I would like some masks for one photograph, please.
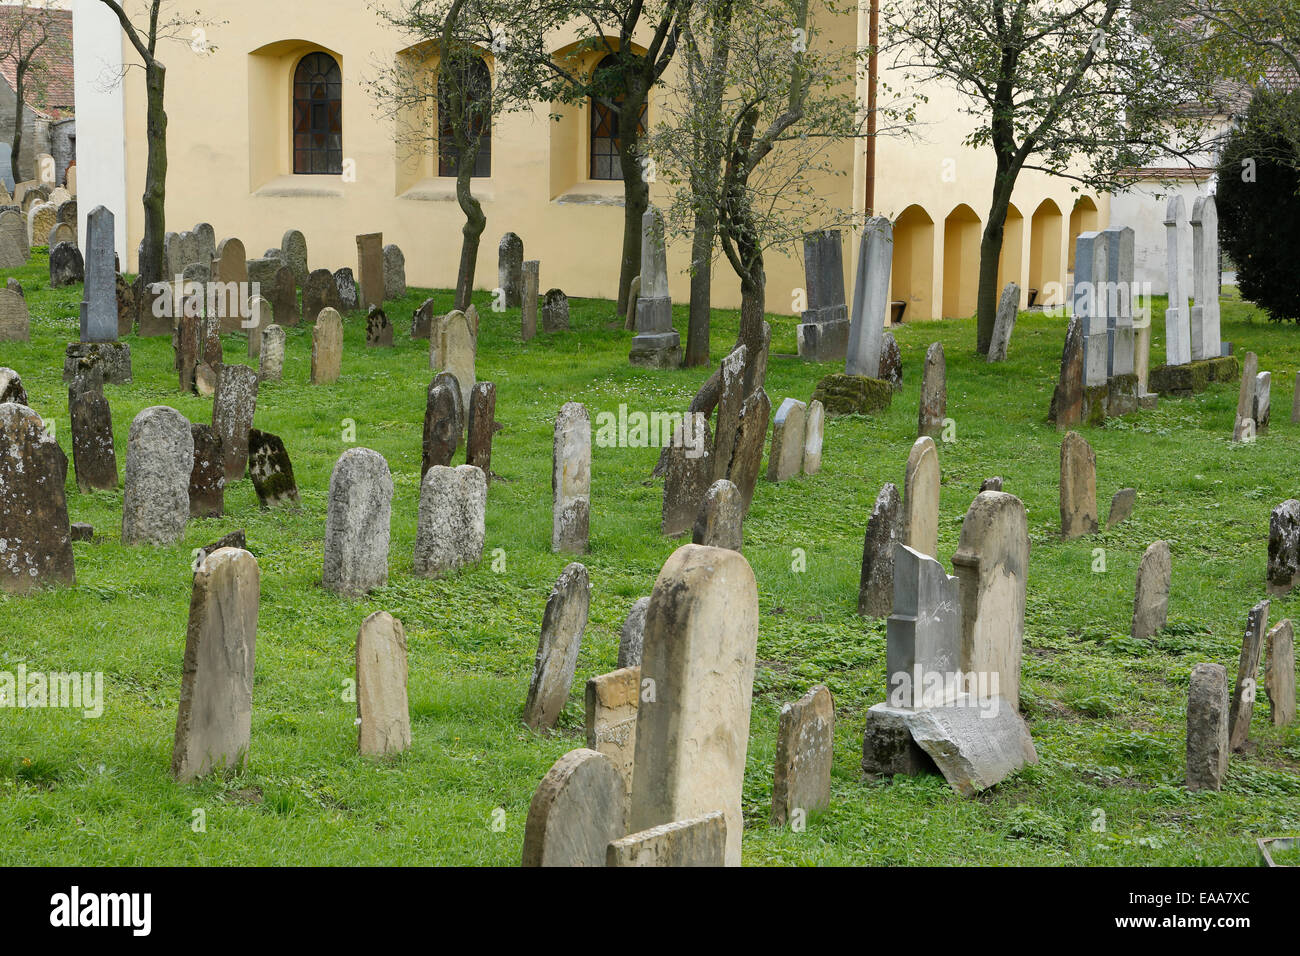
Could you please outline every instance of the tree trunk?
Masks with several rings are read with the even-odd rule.
[[[455,309],[463,311],[469,307],[474,284],[477,257],[481,238],[486,226],[486,217],[478,200],[472,195],[471,184],[475,156],[467,156],[463,150],[457,170],[457,199],[466,219],[462,232],[462,248],[456,288]]]
[[[11,146],[11,173],[16,187],[19,182],[24,181],[20,168],[20,157],[23,134],[25,85],[25,65],[20,62],[17,67],[15,89],[15,112],[14,129]]]
[[[684,365],[688,367],[710,364],[710,339],[712,256],[717,226],[717,218],[711,203],[707,207],[701,208],[696,212],[691,254],[692,270],[690,285],[690,304],[688,334]]]
[[[755,269],[741,278],[741,292],[742,296],[738,342],[747,346],[747,358],[745,372],[744,394],[748,396],[752,391],[763,385],[763,381],[755,381],[755,370],[759,365],[759,359],[763,346],[763,327],[765,311],[765,279],[760,255]]]
[[[1008,170],[999,170],[995,177],[994,193],[987,223],[982,233],[977,300],[977,353],[987,355],[991,343],[1000,291],[998,287],[998,274],[1004,235],[1004,228],[1012,190],[1016,175]]]
[[[619,108],[619,145],[620,167],[623,176],[625,213],[623,247],[617,303],[617,310],[620,315],[626,314],[631,280],[641,272],[642,218],[648,206],[649,188],[645,179],[638,148],[640,141],[637,131],[641,105],[646,102],[647,90],[638,88],[639,84],[628,82],[626,95]]]
[[[166,140],[167,120],[164,104],[166,69],[160,62],[146,63],[147,125],[148,144],[145,191],[143,195],[144,217],[144,238],[139,270],[145,284],[161,282],[164,278],[165,198],[168,161]]]

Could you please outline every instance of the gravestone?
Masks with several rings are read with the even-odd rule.
[[[118,273],[115,278],[115,295],[117,311],[117,333],[119,339],[131,334],[137,321],[140,305],[140,295],[139,291],[143,284],[143,280],[138,275],[134,283],[128,283],[122,274]]]
[[[1256,384],[1252,404],[1252,417],[1255,423],[1256,434],[1267,432],[1271,411],[1271,373],[1267,371],[1260,371],[1256,377]]]
[[[846,357],[849,327],[844,281],[841,235],[838,229],[805,233],[803,241],[807,309],[801,313],[802,323],[796,328],[798,355],[807,361],[840,361]]]
[[[283,328],[295,327],[300,323],[301,317],[299,312],[296,280],[292,270],[286,266],[280,266],[275,270],[271,279],[273,323]],[[311,319],[315,320],[316,313],[311,313]]]
[[[393,481],[386,461],[379,453],[367,448],[354,447],[346,450],[337,461],[332,472],[329,487],[324,549],[323,584],[326,589],[347,597],[358,598],[387,583]]]
[[[469,317],[457,310],[445,316],[441,331],[440,354],[442,361],[441,368],[455,376],[459,389],[459,398],[462,409],[462,429],[464,425],[463,409],[468,408],[473,387],[476,383],[476,337],[470,326]]]
[[[236,773],[245,767],[250,740],[254,666],[261,577],[256,559],[247,551],[225,547],[206,557],[195,574],[191,599],[171,772],[176,781],[184,783],[216,771]]]
[[[382,309],[376,306],[371,306],[368,312],[366,324],[366,347],[371,348],[393,348],[393,326]]]
[[[342,319],[334,309],[324,309],[319,315],[312,333],[311,372],[311,385],[327,385],[337,382],[341,374],[341,365],[343,345],[343,332]]]
[[[1229,746],[1234,751],[1243,751],[1248,738],[1258,686],[1258,675],[1271,602],[1266,599],[1255,605],[1248,616],[1229,712]]]
[[[737,866],[741,863],[742,795],[748,746],[758,623],[758,596],[753,572],[743,556],[734,551],[691,545],[683,545],[668,559],[657,579],[647,613],[641,677],[657,690],[655,703],[639,709],[629,829],[639,831],[720,809],[727,817],[726,865]]]
[[[1105,301],[1102,291],[1106,278],[1108,238],[1098,231],[1086,231],[1078,234],[1075,243],[1072,306],[1072,315],[1079,318],[1082,326],[1084,359],[1084,387],[1089,388],[1104,385],[1107,380],[1107,358],[1109,343],[1106,331]]]
[[[21,215],[11,209],[0,210],[0,268],[8,270],[21,268],[26,265],[29,255],[26,233],[26,227]]]
[[[1009,343],[1017,318],[1021,293],[1019,285],[1014,282],[1009,282],[1003,288],[997,308],[987,359],[989,363],[1006,361]]]
[[[1061,445],[1060,458],[1060,482],[1059,495],[1062,539],[1067,540],[1096,533],[1098,529],[1096,494],[1096,462],[1095,453],[1089,443],[1078,433],[1072,431],[1067,433]]]
[[[630,797],[635,755],[635,737],[638,707],[641,688],[639,666],[630,666],[588,679],[585,690],[585,730],[587,747],[603,754],[610,759],[622,778],[626,797]]]
[[[1222,665],[1213,663],[1199,663],[1192,669],[1187,710],[1186,761],[1186,785],[1188,790],[1220,790],[1228,768],[1230,754],[1229,741],[1229,716],[1227,671]]]
[[[1284,620],[1269,631],[1266,642],[1265,687],[1270,704],[1270,716],[1273,726],[1285,726],[1295,721],[1297,712],[1294,641],[1294,629],[1291,620]]]
[[[247,353],[249,358],[259,358],[261,350],[263,330],[271,325],[273,321],[273,305],[265,298],[257,294],[250,299],[247,306],[247,315],[240,323],[240,327],[247,335]],[[225,323],[222,319],[223,331]]]
[[[283,442],[279,436],[256,429],[250,429],[248,433],[248,472],[262,508],[273,508],[283,504],[299,505],[299,494],[291,462]]]
[[[28,405],[29,401],[20,376],[15,370],[5,367],[0,367],[0,404],[7,403],[15,403],[21,405]]]
[[[428,297],[413,314],[410,334],[411,340],[424,339],[430,339],[434,317],[434,299]]]
[[[1102,231],[1106,252],[1104,300],[1108,342],[1107,376],[1132,375],[1137,373],[1136,336],[1134,303],[1135,232],[1130,226],[1112,226]],[[1139,394],[1145,393],[1145,375],[1139,380]]]
[[[554,727],[568,699],[578,654],[587,623],[590,604],[590,584],[586,567],[576,562],[568,565],[560,575],[547,601],[535,663],[524,712],[524,723],[533,730],[549,730]]]
[[[530,260],[522,263],[521,272],[522,279],[521,302],[521,333],[522,341],[527,342],[537,334],[538,310],[540,260]]]
[[[953,702],[945,681],[959,670],[961,635],[961,615],[958,578],[947,575],[938,560],[899,543],[895,548],[893,575],[894,590],[892,611],[887,620],[886,648],[887,702],[889,707],[910,709],[925,706],[943,706]]]
[[[714,459],[707,421],[704,417],[688,413],[687,420],[676,426],[665,455],[664,482],[661,515],[661,535],[676,536],[692,529],[700,512],[701,505],[712,482]],[[692,425],[692,418],[698,424]]]
[[[490,485],[492,476],[491,467],[492,443],[495,430],[496,385],[490,382],[476,382],[471,390],[470,397],[466,463],[481,469],[486,482]]]
[[[89,389],[72,394],[75,389],[70,389],[69,407],[74,465],[78,489],[84,494],[99,490],[115,490],[118,486],[118,470],[113,438],[112,419],[109,405],[100,389]]]
[[[1184,284],[1184,273],[1181,265],[1180,232],[1185,227],[1186,217],[1184,201],[1182,195],[1174,195],[1168,200],[1164,223],[1166,230],[1166,267],[1168,295],[1168,305],[1165,316],[1166,365],[1186,365],[1192,359],[1188,291]]]
[[[817,685],[796,702],[784,704],[780,712],[774,778],[771,822],[773,826],[783,826],[796,817],[823,810],[829,807],[834,737],[834,705],[831,693],[824,685]]]
[[[358,753],[367,756],[385,756],[406,751],[412,745],[407,687],[407,640],[402,622],[385,611],[378,611],[365,618],[359,630],[356,645],[356,688],[358,735]]]
[[[46,431],[42,417],[27,405],[8,400],[0,405],[0,491],[3,495],[3,505],[0,509],[0,591],[21,594],[49,585],[75,585],[75,569],[65,491],[67,459],[52,435]],[[21,613],[16,607],[8,613],[15,615]]]
[[[485,515],[487,495],[487,481],[480,468],[470,465],[451,467],[436,465],[428,469],[422,479],[412,572],[418,577],[437,578],[445,576],[464,566],[481,560],[485,537]]]
[[[1114,495],[1108,512],[1107,527],[1112,527],[1128,519],[1132,513],[1136,498],[1136,490],[1132,488],[1127,488],[1118,490]]]
[[[735,447],[741,411],[745,400],[744,379],[748,348],[742,344],[736,346],[721,362],[719,368],[719,388],[717,404],[714,468],[713,479],[727,477]]]
[[[675,368],[681,365],[680,336],[672,326],[672,303],[669,291],[666,258],[666,242],[663,213],[656,205],[647,206],[642,218],[640,286],[636,309],[636,332],[628,359],[633,366],[652,368]]]
[[[641,278],[638,274],[630,281],[629,286],[624,327],[624,331],[635,331],[637,302],[640,296]]]
[[[277,324],[271,324],[261,330],[260,338],[258,379],[260,383],[278,383],[282,381],[283,367],[286,348],[286,332]]]
[[[728,479],[719,479],[710,486],[704,496],[693,528],[692,543],[700,545],[738,551],[743,551],[743,531],[744,505],[738,488]]]
[[[180,318],[173,307],[172,287],[166,283],[146,284],[141,278],[137,296],[138,333],[141,338],[171,336]]]
[[[151,406],[141,411],[134,419],[129,431],[125,469],[125,488],[123,506],[122,543],[129,544],[171,545],[182,537],[189,514],[189,482],[194,462],[194,445],[189,421],[177,410],[164,406]]]
[[[1220,274],[1217,209],[1214,195],[1196,197],[1191,216],[1193,272],[1192,279],[1192,292],[1194,303],[1189,312],[1189,324],[1191,356],[1193,360],[1218,358],[1221,354],[1219,288]]]
[[[642,660],[645,620],[650,600],[648,596],[635,601],[621,628],[618,658],[618,668],[639,667]]]
[[[935,442],[927,436],[922,436],[914,443],[906,465],[903,495],[903,543],[922,554],[937,557],[937,544],[940,491],[940,473]]]
[[[814,475],[820,472],[824,439],[825,409],[820,401],[814,399],[809,403],[806,417],[803,462],[803,470],[805,475]]]
[[[1288,499],[1273,509],[1270,516],[1266,586],[1267,593],[1272,596],[1283,596],[1290,592],[1300,580],[1300,500]]]
[[[847,349],[845,370],[848,375],[878,379],[881,340],[888,307],[888,292],[891,276],[893,253],[893,225],[886,217],[874,216],[867,220],[860,240],[858,265],[854,287],[852,315]]]
[[[184,393],[194,392],[195,387],[195,374],[197,366],[201,363],[203,345],[202,336],[202,319],[186,316],[180,316],[173,337],[174,359],[174,367],[178,372],[178,388]]]
[[[806,435],[806,404],[791,398],[786,398],[777,410],[772,431],[771,447],[768,460],[767,480],[774,482],[783,481],[802,473],[804,446]]]
[[[524,249],[522,239],[513,232],[506,232],[500,241],[498,251],[498,285],[504,294],[504,304],[506,308],[521,307],[523,282],[522,276]]]
[[[219,371],[213,406],[212,428],[221,438],[226,479],[228,483],[242,479],[247,468],[249,451],[249,434],[256,409],[258,386],[257,373],[251,368],[241,365],[222,365]]]
[[[946,417],[946,365],[942,343],[931,343],[927,351],[924,366],[919,405],[918,436],[938,437],[942,434]]]
[[[623,779],[609,757],[592,749],[577,749],[566,754],[553,765],[535,791],[526,820],[522,863],[523,867],[599,867],[605,865],[608,845],[625,834],[625,797]]]
[[[48,248],[52,248],[60,242],[70,242],[75,244],[77,241],[77,236],[75,227],[66,223],[56,221],[49,231],[45,243]]]
[[[1255,437],[1256,424],[1254,416],[1258,369],[1258,358],[1254,352],[1247,352],[1242,364],[1242,375],[1232,438],[1232,442],[1246,442],[1253,441]]]
[[[47,202],[37,202],[31,206],[27,213],[27,218],[29,246],[35,247],[46,239],[54,229],[57,223],[55,206]]]
[[[1082,320],[1073,316],[1068,324],[1062,356],[1059,377],[1052,399],[1050,418],[1060,430],[1082,422],[1084,411],[1084,349]]]
[[[434,466],[448,467],[452,465],[455,452],[459,445],[461,435],[460,410],[457,394],[458,386],[435,378],[428,389],[422,441],[422,477]]]
[[[760,387],[750,394],[742,405],[734,449],[731,454],[731,462],[726,475],[737,487],[741,494],[746,515],[752,502],[760,469],[771,412],[771,404],[765,390]]]
[[[893,391],[900,391],[903,386],[903,374],[901,350],[892,332],[884,331],[881,340],[881,351],[878,375],[879,380],[888,383]]]
[[[577,402],[567,402],[557,415],[554,429],[552,482],[553,492],[553,522],[551,548],[553,552],[583,554],[587,551],[589,531],[591,466],[591,439],[590,420],[586,408]]]
[[[543,331],[550,333],[569,331],[569,304],[568,299],[564,292],[557,288],[551,288],[545,295],[541,312]]]
[[[333,275],[326,269],[321,269],[311,272],[302,283],[302,317],[309,322],[318,321],[319,315],[326,309],[338,310],[342,307]]]
[[[1025,508],[1019,497],[1001,492],[982,492],[975,498],[964,519],[958,548],[951,561],[959,581],[962,612],[962,651],[960,669],[965,674],[989,675],[990,693],[1004,697],[1015,710],[1020,699],[1020,677],[1030,543]]]
[[[60,243],[49,251],[49,280],[50,288],[60,288],[85,282],[85,264],[80,250],[74,243]]]
[[[353,311],[360,308],[360,294],[352,268],[340,268],[333,273],[333,277],[337,294],[340,311]]]
[[[256,284],[265,291],[274,285],[277,273],[280,268],[289,268],[280,261],[278,249],[275,257],[250,258],[245,261],[250,284]],[[290,277],[296,287],[297,283],[290,268]]]
[[[451,392],[456,407],[455,412],[455,420],[463,438],[465,432],[467,416],[466,407],[461,398],[461,389],[456,376],[446,370],[435,375],[431,385],[445,385]]]
[[[103,369],[104,383],[109,384],[128,384],[132,382],[131,350],[128,344],[119,342],[105,343],[91,343],[71,342],[65,350],[63,374],[63,382],[70,382],[78,373],[97,364]]]
[[[239,238],[229,237],[222,240],[215,250],[215,277],[218,282],[238,284],[250,282],[246,247]],[[258,290],[249,290],[253,294],[263,294]]]
[[[1171,587],[1171,558],[1168,543],[1159,539],[1149,546],[1144,553],[1137,572],[1131,632],[1131,637],[1136,640],[1146,639],[1163,629],[1167,621],[1167,613]]]
[[[290,229],[283,235],[280,250],[280,262],[292,270],[296,283],[300,286],[305,286],[309,274],[307,242],[303,233],[295,229]]]
[[[897,488],[893,483],[886,483],[878,494],[865,531],[857,608],[860,615],[875,618],[887,617],[892,611],[894,587],[893,581],[895,546],[903,541],[903,506]]]
[[[192,423],[191,428],[193,455],[188,484],[189,516],[195,518],[221,517],[224,512],[225,465],[220,436],[208,424]]]
[[[1025,766],[1038,763],[1037,754],[1025,723],[1012,705],[1000,700],[992,709],[977,704],[927,708],[910,712],[904,721],[915,743],[931,756],[948,783],[961,795],[968,796],[993,786]]]
[[[0,342],[30,342],[30,318],[27,303],[22,295],[8,288],[0,289]]]
[[[394,300],[405,297],[407,289],[405,265],[405,257],[400,248],[395,244],[389,244],[382,247],[384,287],[385,299]]]
[[[610,842],[607,850],[606,867],[721,867],[727,863],[728,825],[724,812],[716,811],[701,816],[652,827]]]

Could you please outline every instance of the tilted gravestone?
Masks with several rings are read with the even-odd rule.
[[[714,471],[712,476],[714,480],[727,477],[737,437],[741,411],[745,401],[744,386],[744,374],[747,361],[747,346],[742,344],[735,347],[721,362],[718,371],[719,385],[716,417]]]
[[[41,416],[25,404],[7,401],[0,405],[0,491],[3,495],[3,505],[0,509],[0,590],[10,593],[24,593],[46,585],[75,585],[75,569],[65,491],[67,459],[52,435],[47,432]]]
[[[591,438],[590,419],[585,406],[575,402],[568,402],[561,409],[556,418],[553,447],[553,521],[551,547],[552,552],[583,554],[587,551],[589,533],[591,466]]]
[[[557,761],[543,779],[534,794],[526,821],[522,862],[523,867],[552,867],[605,866],[608,845],[625,834],[625,804],[623,780],[608,757],[592,749],[577,749],[566,754]]]
[[[442,577],[463,566],[481,561],[485,537],[485,515],[488,484],[481,470],[471,465],[452,467],[434,465],[424,475],[422,481],[412,570],[415,575],[428,578]]]
[[[173,544],[182,537],[189,514],[189,484],[194,461],[194,448],[190,422],[179,412],[167,406],[152,406],[141,411],[133,421],[129,432],[125,471],[125,488],[123,506],[122,542],[126,544],[147,543],[157,545]]]
[[[775,826],[782,826],[808,814],[826,809],[829,805],[833,759],[834,727],[834,705],[831,693],[824,685],[816,685],[797,701],[784,704],[780,712],[775,765],[771,822]]]
[[[1234,751],[1243,750],[1248,739],[1253,711],[1258,689],[1258,676],[1271,602],[1265,599],[1254,606],[1248,616],[1229,713],[1229,746]]]
[[[918,435],[936,437],[942,434],[946,417],[946,365],[942,343],[931,343],[927,350],[924,365],[919,407]]]
[[[731,454],[731,461],[725,476],[737,486],[744,502],[746,515],[752,502],[758,477],[771,414],[771,403],[764,389],[760,387],[748,396],[741,408],[735,444]]]
[[[407,686],[407,640],[402,623],[387,612],[379,611],[367,616],[359,629],[356,646],[356,689],[358,722],[358,752],[367,756],[384,756],[409,750],[411,742],[411,735]]]
[[[853,301],[845,370],[848,375],[879,379],[880,346],[888,305],[888,290],[891,276],[893,253],[893,225],[887,218],[876,216],[867,220],[860,241],[859,258],[853,295]]]
[[[554,727],[567,702],[573,679],[578,654],[587,623],[590,604],[590,584],[586,567],[576,562],[568,565],[560,575],[547,601],[532,677],[524,710],[524,723],[533,730],[548,730]]]
[[[387,583],[393,481],[386,460],[371,448],[348,448],[341,456],[332,470],[329,488],[324,549],[323,583],[326,589],[345,596],[357,598]]]

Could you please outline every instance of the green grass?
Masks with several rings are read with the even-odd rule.
[[[1182,787],[1186,686],[1194,663],[1217,660],[1233,673],[1248,608],[1263,596],[1269,510],[1296,494],[1296,437],[1287,412],[1300,355],[1300,328],[1271,326],[1249,305],[1224,302],[1224,335],[1274,373],[1272,428],[1252,445],[1230,445],[1237,388],[1229,384],[1083,431],[1096,450],[1101,517],[1116,489],[1138,489],[1132,520],[1088,539],[1058,541],[1058,432],[1045,422],[1065,330],[1062,319],[1022,314],[1005,364],[989,366],[974,356],[971,320],[902,327],[905,385],[886,414],[828,421],[822,474],[759,487],[746,527],[745,553],[758,576],[761,623],[745,796],[747,864],[1253,864],[1256,837],[1300,832],[1300,728],[1272,729],[1265,702],[1256,708],[1251,754],[1234,757],[1224,792],[1189,794]],[[284,383],[262,388],[254,425],[284,437],[300,486],[302,510],[262,512],[247,479],[227,489],[225,518],[190,521],[183,543],[163,549],[120,545],[121,492],[79,495],[69,468],[70,517],[95,524],[96,542],[76,545],[77,588],[0,599],[0,670],[104,671],[107,703],[99,720],[60,710],[0,710],[0,864],[517,864],[531,792],[556,758],[582,743],[582,687],[587,677],[614,669],[620,623],[678,543],[658,535],[661,483],[649,479],[657,449],[594,449],[591,534],[592,609],[569,705],[554,736],[533,735],[520,721],[546,596],[568,558],[549,553],[551,423],[565,400],[583,401],[591,411],[684,409],[708,370],[634,370],[608,301],[571,300],[573,332],[519,342],[518,310],[493,314],[488,295],[475,296],[482,322],[478,377],[498,384],[496,436],[484,562],[449,579],[428,582],[411,576],[428,349],[407,336],[410,314],[428,293],[414,290],[387,309],[398,330],[395,350],[366,351],[362,315],[348,314],[342,381],[331,387],[309,387],[310,329],[290,329]],[[937,776],[866,784],[858,773],[864,710],[884,697],[884,623],[854,613],[864,525],[882,482],[899,483],[916,430],[920,369],[927,344],[944,342],[956,442],[942,445],[941,558],[955,551],[963,515],[983,479],[998,474],[1027,505],[1032,540],[1022,702],[1042,762],[975,799],[961,799]],[[250,767],[239,777],[179,787],[168,778],[191,580],[191,550],[242,527],[263,572]],[[389,586],[361,602],[340,599],[319,587],[328,479],[350,420],[358,443],[386,456],[395,480]],[[353,704],[343,699],[361,619],[381,608],[403,619],[408,634],[413,749],[394,761],[358,758]],[[779,706],[821,681],[834,691],[838,715],[832,807],[798,833],[767,825]],[[0,343],[0,363],[20,370],[34,407],[54,423],[65,450],[71,448],[61,353],[76,333],[80,288],[49,290],[43,253],[18,275],[33,312],[31,345]],[[178,394],[169,341],[132,338],[135,384],[108,388],[121,467],[129,423],[144,406],[169,403],[194,421],[211,421],[211,401]],[[1147,544],[1167,538],[1174,560],[1170,626],[1148,644],[1128,640],[1135,566]],[[768,394],[806,399],[831,366],[796,361],[793,318],[775,317]],[[713,362],[735,341],[737,313],[715,312]],[[225,360],[247,362],[243,337],[229,336]],[[1274,601],[1271,622],[1296,612],[1294,598]],[[807,572],[792,572],[794,548],[806,551]],[[1095,548],[1105,549],[1105,573],[1092,573]],[[1164,355],[1157,314],[1152,364]],[[194,832],[195,810],[205,811],[206,832]]]

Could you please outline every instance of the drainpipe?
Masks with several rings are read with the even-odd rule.
[[[875,140],[877,127],[876,114],[878,71],[877,49],[879,40],[879,0],[869,0],[869,43],[871,50],[868,61],[867,126],[867,138],[865,164],[865,216],[874,215],[875,180],[876,176],[876,144]]]

